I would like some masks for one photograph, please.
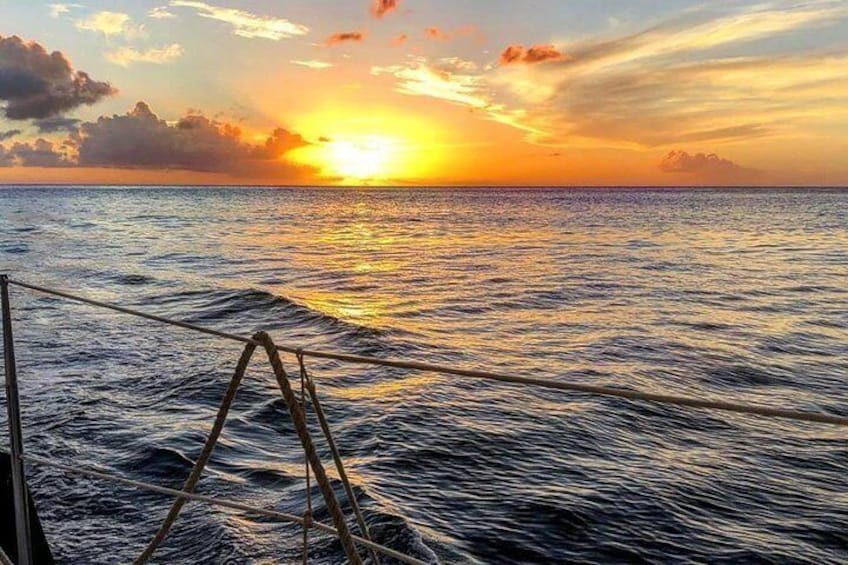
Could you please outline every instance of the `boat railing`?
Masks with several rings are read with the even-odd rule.
[[[305,349],[276,344],[266,332],[259,332],[250,337],[229,333],[14,279],[0,274],[0,289],[2,301],[5,384],[9,431],[12,483],[15,510],[17,565],[32,565],[32,545],[24,463],[42,465],[68,473],[100,479],[170,496],[175,499],[164,522],[135,562],[140,565],[148,560],[165,538],[185,503],[190,500],[228,508],[303,526],[303,562],[307,561],[309,553],[309,529],[315,529],[338,536],[347,559],[352,563],[362,563],[361,550],[367,551],[373,563],[379,564],[379,555],[414,565],[426,562],[373,541],[352,489],[317,393],[317,387],[308,372],[305,359],[311,358],[429,372],[450,377],[487,380],[513,385],[531,386],[563,391],[619,398],[639,402],[648,402],[848,427],[848,417],[832,414],[776,406],[747,404],[721,399],[661,394],[642,390],[594,385],[585,383],[459,368],[414,361],[386,359],[331,351]],[[201,452],[181,490],[139,481],[25,452],[23,441],[11,315],[10,286],[107,309],[196,332],[242,343],[244,349],[220,404],[213,426]],[[249,505],[230,499],[197,494],[193,492],[224,426],[229,409],[252,355],[258,347],[265,351],[304,451],[307,499],[304,514],[298,515]],[[338,475],[354,514],[358,534],[354,534],[339,504],[323,464],[317,453],[307,420],[310,407],[318,421]],[[313,519],[310,482],[313,474],[333,523],[327,524]],[[300,391],[299,397],[293,385],[296,381],[283,368],[281,353],[294,354],[298,364]],[[6,558],[0,549],[0,563]]]

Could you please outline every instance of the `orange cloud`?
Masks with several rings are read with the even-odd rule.
[[[375,17],[380,18],[387,13],[396,9],[400,1],[401,0],[373,0],[371,11]]]
[[[525,49],[522,45],[510,45],[501,53],[499,61],[501,65],[505,65],[521,63],[530,64],[538,63],[551,60],[558,60],[564,58],[563,54],[552,45],[535,45]]]
[[[408,40],[408,35],[403,33],[398,35],[393,38],[391,43],[393,46],[397,46],[401,45],[406,42],[407,38]]]
[[[354,31],[350,32],[341,32],[333,34],[326,39],[326,45],[336,45],[344,42],[348,42],[352,41],[359,42],[364,40],[366,36],[365,32]]]
[[[426,37],[430,39],[443,41],[450,39],[450,35],[444,32],[436,27],[427,27],[424,31]]]
[[[8,151],[4,146],[0,144],[0,167],[49,167],[47,168],[73,166],[74,162],[68,161],[67,150],[58,144],[39,138],[33,143],[14,143]]]

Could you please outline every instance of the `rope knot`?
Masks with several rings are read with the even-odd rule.
[[[258,342],[263,344],[267,344],[271,339],[269,334],[263,330],[261,330],[253,334],[252,339]]]
[[[313,527],[313,522],[312,511],[310,510],[305,510],[303,517],[303,521],[304,519],[303,525],[305,529],[309,529]]]

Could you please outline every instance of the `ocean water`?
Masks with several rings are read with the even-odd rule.
[[[455,365],[523,375],[848,414],[848,190],[285,189],[8,187],[0,189],[0,270],[24,280],[244,335],[264,328],[281,344]],[[434,563],[738,563],[848,563],[848,433],[844,428],[630,402],[394,369],[307,360],[360,501],[376,541]],[[179,488],[201,447],[241,349],[237,344],[14,288],[12,294],[26,448],[28,452]],[[300,514],[306,499],[302,453],[266,362],[256,355],[199,491]],[[139,553],[166,514],[169,498],[31,465],[30,482],[52,549],[61,563],[127,562]],[[231,510],[189,503],[156,558],[163,563],[291,563],[301,558],[301,529]],[[339,545],[330,536],[312,532],[309,556],[317,563],[342,563]],[[313,498],[319,519],[328,520],[316,489]],[[296,361],[286,355],[285,368],[296,374]]]

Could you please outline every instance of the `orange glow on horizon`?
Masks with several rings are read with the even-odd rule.
[[[352,115],[348,107],[328,107],[302,117],[293,127],[318,142],[292,151],[290,156],[294,161],[318,167],[323,177],[339,184],[401,184],[431,176],[443,163],[445,157],[440,145],[446,134],[442,125],[431,120],[425,121],[390,108]]]

